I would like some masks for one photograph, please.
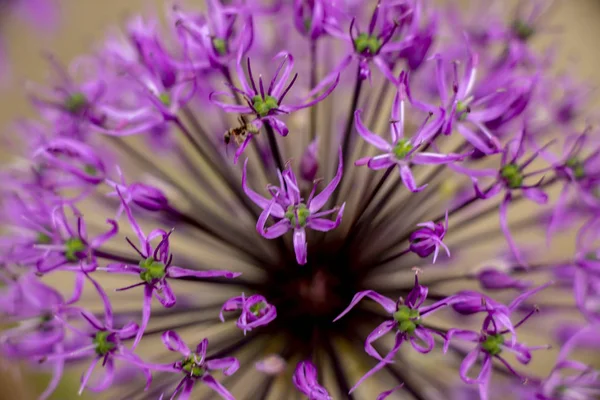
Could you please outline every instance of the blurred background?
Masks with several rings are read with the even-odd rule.
[[[137,12],[161,14],[168,2],[161,0],[0,0],[0,57],[4,57],[8,70],[1,73],[0,81],[0,137],[6,138],[11,136],[11,122],[22,116],[31,116],[32,112],[27,103],[24,86],[27,81],[43,81],[47,75],[47,64],[42,55],[47,52],[66,64],[82,53],[91,51],[110,29],[116,29],[126,21],[128,17]],[[586,81],[594,88],[600,84],[600,42],[600,0],[556,0],[546,16],[548,32],[539,35],[535,43],[541,50],[557,44],[559,51],[555,67],[557,71],[569,71],[581,81]],[[45,375],[30,375],[24,366],[0,359],[0,400],[33,399],[44,389],[49,379]],[[72,376],[66,380],[52,398],[61,400],[75,398],[78,376]],[[0,143],[0,157],[3,162],[9,158],[4,145]],[[187,1],[188,4],[201,7],[202,0]],[[594,96],[594,103],[598,105],[598,96]],[[25,16],[33,9],[34,15]],[[28,9],[23,8],[23,4],[27,5]]]

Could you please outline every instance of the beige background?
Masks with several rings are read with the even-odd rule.
[[[3,136],[10,135],[10,122],[20,116],[31,116],[31,110],[27,105],[23,90],[25,80],[41,81],[46,76],[47,67],[41,56],[42,51],[51,51],[59,59],[67,62],[79,54],[90,50],[104,35],[107,29],[116,27],[124,22],[128,16],[137,11],[162,11],[163,2],[159,0],[60,0],[62,14],[60,28],[51,34],[41,34],[22,21],[9,14],[0,14],[0,35],[7,44],[12,66],[11,80],[0,85],[0,127]],[[553,27],[552,32],[537,41],[540,45],[554,43],[562,46],[556,70],[570,70],[582,80],[589,81],[594,87],[600,83],[599,55],[600,43],[600,0],[564,0],[555,2],[548,15],[548,26]],[[0,360],[0,399],[33,399],[44,387],[46,380],[19,374],[18,366]],[[76,397],[71,387],[68,392],[60,391],[53,398],[62,400]],[[0,155],[5,154],[5,149],[0,149]],[[201,4],[199,0],[190,3]],[[554,28],[561,25],[560,31]],[[66,382],[73,385],[78,382]]]

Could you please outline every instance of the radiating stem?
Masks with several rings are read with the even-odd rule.
[[[318,59],[317,44],[317,40],[310,40],[310,86],[309,91],[316,87],[317,81],[317,72],[318,74],[317,65]],[[316,131],[318,114],[317,111],[318,104],[314,104],[310,109],[310,125],[309,132],[310,138],[309,142],[312,142],[316,137]]]
[[[272,156],[276,164],[277,168],[281,171],[283,171],[284,167],[282,156],[276,139],[274,130],[270,123],[266,122],[264,125]]]

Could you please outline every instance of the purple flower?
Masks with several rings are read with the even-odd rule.
[[[211,100],[226,112],[240,114],[253,114],[257,118],[252,122],[258,130],[266,123],[273,128],[282,136],[287,136],[289,131],[285,123],[279,119],[280,115],[286,114],[315,105],[327,97],[335,88],[339,81],[339,74],[333,83],[318,96],[310,100],[326,86],[322,83],[317,85],[311,92],[307,98],[296,105],[283,105],[283,100],[297,79],[297,72],[288,85],[287,83],[294,67],[294,59],[290,52],[280,52],[273,59],[282,59],[266,91],[263,83],[262,76],[259,76],[257,87],[253,74],[249,57],[247,61],[247,67],[250,84],[243,70],[241,57],[237,59],[236,70],[242,89],[235,87],[228,83],[229,88],[235,93],[241,95],[245,104],[232,105],[218,101],[213,97],[221,95],[235,99],[235,95],[225,92],[215,92],[211,94]],[[253,135],[248,135],[236,152],[235,162],[247,146]]]
[[[339,162],[336,174],[332,180],[317,196],[316,193],[317,184],[315,183],[306,203],[302,197],[294,174],[289,163],[284,171],[278,172],[279,180],[279,187],[268,185],[267,189],[272,197],[271,201],[247,187],[247,161],[245,162],[242,179],[242,187],[248,197],[263,210],[255,226],[259,234],[268,239],[273,239],[281,236],[290,230],[294,230],[293,240],[297,263],[306,265],[307,257],[306,228],[324,232],[335,229],[340,225],[345,205],[325,211],[320,211],[325,205],[337,187],[342,177],[343,166],[342,153],[339,149]],[[270,227],[265,226],[270,216],[275,217],[278,221]],[[321,217],[338,212],[334,222]]]
[[[285,360],[277,354],[272,354],[254,363],[257,370],[269,375],[278,375],[284,372],[286,368],[287,364]]]
[[[74,140],[66,138],[56,138],[51,140],[34,153],[34,157],[39,157],[40,161],[40,165],[44,172],[57,171],[57,178],[55,182],[55,186],[60,189],[71,188],[84,188],[84,194],[87,184],[96,185],[102,183],[106,177],[106,172],[104,164],[99,156],[92,147],[84,143]],[[68,177],[71,179],[64,179]]]
[[[444,307],[463,300],[461,296],[451,296],[427,306],[423,306],[428,294],[428,288],[419,284],[417,274],[415,274],[415,284],[405,300],[401,297],[396,302],[371,290],[361,291],[356,294],[349,305],[334,321],[336,321],[345,315],[365,297],[369,298],[379,303],[392,318],[384,322],[374,329],[367,338],[365,344],[365,351],[371,356],[379,360],[378,364],[368,372],[350,389],[350,394],[365,380],[390,363],[399,350],[402,343],[408,341],[415,350],[424,354],[434,350],[434,334],[445,338],[443,334],[435,330],[423,326],[422,318]],[[373,342],[392,331],[395,331],[395,344],[386,356],[382,358],[372,345]]]
[[[184,13],[179,6],[175,7],[170,15],[173,25],[177,27],[177,33],[185,48],[188,62],[179,64],[178,68],[199,70],[211,68],[220,69],[228,67],[229,63],[234,60],[239,52],[245,53],[252,44],[254,35],[252,14],[248,13],[244,15],[241,8],[236,5],[224,5],[218,0],[208,0],[207,5],[207,14]]]
[[[356,22],[356,18],[352,19],[349,30],[349,34],[345,34],[337,33],[337,37],[349,43],[352,47],[351,52],[346,55],[330,75],[325,80],[331,80],[335,75],[340,73],[350,64],[353,59],[357,59],[359,66],[359,79],[363,80],[371,78],[370,63],[373,62],[388,80],[392,82],[395,80],[392,72],[394,64],[389,62],[388,57],[389,54],[398,52],[409,46],[410,40],[402,39],[398,40],[394,40],[394,35],[397,31],[399,26],[398,22],[385,17],[387,13],[393,14],[394,9],[390,10],[384,2],[379,1],[376,6],[370,20],[368,30],[362,33]],[[401,15],[396,19],[400,20],[413,11],[409,8]]]
[[[240,309],[242,310],[239,318],[235,324],[246,333],[257,327],[267,325],[277,317],[277,312],[275,307],[267,302],[266,298],[260,295],[253,295],[247,298],[242,293],[242,296],[236,296],[226,301],[221,309],[220,316],[221,321],[225,321],[223,314],[224,311],[234,311]]]
[[[536,387],[531,396],[525,399],[548,400],[560,400],[591,399],[597,397],[600,393],[600,371],[594,369],[590,366],[578,361],[567,359],[571,352],[579,345],[581,340],[591,335],[597,337],[600,332],[600,326],[596,325],[591,325],[580,329],[562,347],[550,375]]]
[[[172,232],[167,232],[161,229],[155,229],[146,236],[134,217],[128,204],[117,188],[122,204],[131,226],[135,232],[140,244],[139,248],[128,239],[126,240],[141,258],[138,264],[122,263],[109,264],[106,268],[101,268],[107,272],[134,275],[138,275],[141,282],[117,290],[120,291],[128,290],[140,286],[144,286],[144,292],[142,312],[142,320],[132,347],[134,349],[142,338],[151,314],[152,295],[165,307],[169,308],[175,306],[176,298],[166,278],[181,278],[185,277],[204,278],[221,277],[234,278],[242,274],[220,270],[211,270],[205,271],[188,269],[172,265],[173,256],[170,252],[169,243],[169,238]],[[158,244],[154,249],[151,241],[158,239]]]
[[[528,289],[533,284],[529,281],[525,281],[513,278],[511,275],[499,270],[490,267],[482,269],[477,275],[477,278],[484,289],[491,290],[499,290],[513,288],[513,289],[522,290]]]
[[[425,164],[429,165],[448,164],[463,160],[468,155],[450,154],[446,155],[419,151],[420,147],[426,147],[440,128],[444,118],[444,111],[440,109],[437,117],[433,122],[429,122],[432,114],[426,118],[424,122],[413,136],[409,139],[405,138],[404,132],[405,122],[405,115],[404,111],[406,96],[406,91],[408,87],[407,76],[403,71],[398,79],[399,83],[392,107],[390,129],[391,143],[384,140],[364,126],[361,117],[361,110],[355,111],[355,122],[357,130],[363,139],[385,153],[372,157],[361,158],[354,163],[358,166],[366,165],[371,169],[376,170],[389,168],[393,166],[397,166],[404,185],[412,192],[419,192],[426,188],[427,184],[417,187],[410,167],[415,164]]]
[[[34,246],[44,252],[44,256],[39,259],[36,264],[37,270],[41,273],[47,273],[57,269],[76,265],[75,270],[82,269],[89,272],[95,270],[97,266],[95,251],[103,244],[117,234],[118,230],[117,222],[111,219],[105,221],[111,226],[110,230],[90,240],[87,233],[86,224],[79,210],[73,206],[70,206],[76,220],[75,228],[69,223],[63,207],[58,207],[52,212],[53,225],[51,229],[46,228],[39,231],[38,243]]]
[[[112,384],[115,372],[114,360],[120,360],[139,365],[141,359],[123,346],[123,341],[134,337],[139,328],[137,324],[131,322],[119,329],[114,327],[113,312],[110,302],[105,292],[99,284],[88,275],[87,277],[92,283],[99,295],[104,306],[104,321],[101,321],[88,311],[82,310],[81,314],[89,325],[89,329],[83,331],[71,325],[66,325],[74,334],[89,338],[87,345],[66,353],[56,353],[43,358],[42,361],[51,360],[65,360],[77,357],[94,355],[94,358],[87,370],[83,373],[79,394],[81,394],[86,387],[90,390],[98,392],[108,389]],[[88,382],[93,372],[99,363],[105,369],[104,376],[95,386],[88,386]],[[142,368],[147,380],[146,388],[150,386],[151,376],[148,368]]]
[[[229,376],[235,373],[238,369],[240,365],[237,359],[233,357],[207,359],[208,339],[204,339],[199,343],[194,352],[192,352],[182,339],[175,331],[167,330],[162,335],[162,341],[165,347],[170,351],[180,353],[183,357],[181,360],[170,364],[155,364],[144,362],[139,362],[139,366],[158,371],[176,373],[184,376],[175,389],[171,399],[174,399],[177,394],[179,399],[188,399],[193,389],[197,382],[201,382],[205,385],[213,390],[222,398],[228,400],[235,400],[232,394],[211,375],[212,371],[223,371],[224,376]]]
[[[119,85],[120,93],[97,107],[104,117],[102,123],[93,125],[95,131],[114,136],[125,136],[165,129],[169,122],[178,123],[178,111],[192,99],[197,89],[197,79],[188,72],[175,67],[173,57],[165,51],[158,34],[156,21],[147,22],[138,16],[129,25],[129,42],[113,42],[104,50],[104,56],[115,64],[120,73],[117,77],[112,77],[113,85]],[[128,100],[124,101],[125,95]]]
[[[300,174],[301,178],[308,182],[312,182],[315,178],[319,168],[318,157],[318,143],[316,139],[309,144],[304,152],[300,161]]]
[[[117,167],[118,174],[120,177],[121,184],[107,179],[106,183],[116,190],[106,195],[109,196],[119,196],[120,193],[125,202],[129,204],[131,202],[143,209],[150,211],[159,211],[169,209],[169,204],[166,195],[158,188],[143,183],[137,182],[127,185],[124,177],[120,168]],[[124,208],[122,205],[117,213],[117,217],[120,216]]]
[[[302,361],[298,363],[292,378],[294,384],[301,393],[308,396],[308,400],[331,400],[333,399],[325,388],[318,383],[317,370],[313,363],[309,361]]]
[[[477,198],[488,199],[504,191],[504,197],[499,207],[499,215],[501,227],[510,248],[518,262],[523,266],[527,265],[509,229],[507,218],[508,206],[513,199],[514,192],[518,190],[528,199],[540,205],[548,203],[548,195],[540,188],[543,178],[533,185],[525,184],[525,179],[537,176],[547,171],[547,168],[526,173],[524,170],[537,158],[541,150],[537,151],[526,159],[521,161],[525,153],[524,143],[527,134],[526,127],[523,127],[519,138],[508,142],[503,151],[499,169],[485,168],[476,170],[458,165],[449,165],[456,171],[467,175],[471,178]],[[493,184],[483,191],[478,184],[479,179],[484,177],[494,178]]]
[[[293,18],[295,26],[298,32],[314,41],[326,35],[338,36],[341,31],[340,24],[340,20],[345,17],[344,13],[336,6],[335,2],[324,0],[294,0],[293,9]]]
[[[448,229],[448,214],[447,211],[444,224],[431,221],[423,223],[417,224],[421,228],[413,232],[409,237],[410,245],[410,250],[423,258],[427,257],[434,252],[433,261],[434,264],[437,258],[441,246],[445,251],[449,258],[450,256],[450,252],[447,246],[443,242],[444,237]]]
[[[550,346],[536,346],[530,347],[518,342],[515,330],[531,317],[538,309],[533,310],[517,323],[513,325],[510,319],[511,313],[516,310],[523,301],[548,286],[547,284],[522,294],[516,298],[507,306],[494,302],[489,302],[481,295],[481,312],[487,312],[480,332],[453,328],[447,332],[444,347],[444,352],[448,351],[452,337],[461,340],[476,343],[476,347],[465,356],[460,368],[460,377],[466,384],[479,384],[479,391],[482,399],[488,399],[488,388],[490,383],[492,367],[492,362],[494,358],[501,362],[513,375],[524,381],[524,377],[514,370],[501,354],[506,351],[513,353],[521,364],[528,364],[532,357],[531,350],[546,349]],[[481,370],[476,378],[470,378],[469,372],[479,358],[481,361]],[[460,301],[453,306],[461,305]],[[467,302],[473,301],[467,297]],[[510,338],[505,337],[510,334]]]

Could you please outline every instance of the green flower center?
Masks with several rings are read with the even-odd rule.
[[[394,154],[397,159],[404,159],[413,148],[413,146],[408,139],[400,139],[398,143],[394,146],[393,151]]]
[[[76,114],[82,111],[88,104],[87,99],[83,93],[78,92],[72,94],[65,100],[64,105],[65,108],[69,113]]]
[[[520,40],[525,41],[526,41],[534,35],[535,31],[535,29],[530,25],[524,21],[520,20],[516,20],[513,24],[513,30],[516,35]]]
[[[585,175],[584,166],[582,162],[578,159],[574,157],[571,158],[566,161],[566,166],[571,169],[571,170],[573,174],[576,179],[581,179],[586,176]]]
[[[183,360],[182,365],[182,370],[186,372],[186,375],[196,378],[202,377],[207,371],[199,364],[197,360],[202,359],[196,354],[191,354],[190,356]]]
[[[410,308],[410,307],[404,305],[399,307],[397,311],[393,315],[394,320],[398,323],[398,329],[402,332],[409,334],[413,334],[418,325],[421,323],[420,314],[419,310]]]
[[[259,95],[257,95],[252,98],[253,106],[257,113],[262,117],[266,116],[271,110],[279,107],[277,99],[269,95],[267,95],[264,99]]]
[[[372,55],[376,54],[382,46],[381,40],[375,36],[370,36],[366,33],[361,33],[354,41],[355,47],[358,53],[363,53],[368,50],[368,52]]]
[[[64,254],[66,259],[69,261],[74,262],[78,261],[80,258],[77,253],[85,252],[87,246],[83,242],[80,238],[71,238],[66,240],[65,245],[66,249]]]
[[[259,317],[262,310],[266,309],[266,305],[263,301],[256,303],[249,307],[251,313],[257,317]]]
[[[95,347],[95,351],[97,355],[101,357],[106,355],[116,347],[116,344],[108,339],[110,332],[106,331],[100,331],[96,333],[93,339],[93,343]]]
[[[216,37],[212,39],[212,44],[215,51],[221,56],[226,54],[227,52],[227,42],[223,39]]]
[[[501,168],[500,174],[504,179],[509,187],[509,188],[514,189],[521,187],[524,179],[523,175],[516,164],[512,163],[507,164]]]
[[[144,260],[140,261],[139,265],[142,270],[140,273],[140,278],[144,281],[150,284],[156,281],[165,278],[166,274],[165,264],[161,262],[157,261],[152,257],[149,257]]]
[[[36,241],[37,244],[49,244],[52,242],[52,238],[48,235],[44,233],[38,233]]]
[[[591,261],[598,261],[598,258],[595,252],[589,252],[585,254],[585,259]]]
[[[303,21],[303,24],[306,32],[309,32],[311,29],[312,24],[312,20],[308,18]]]
[[[169,107],[171,104],[171,98],[169,94],[169,93],[164,92],[166,93],[163,93],[159,94],[158,98],[159,100],[164,106]]]
[[[97,175],[98,171],[94,166],[90,165],[85,165],[84,168],[83,167],[85,173],[91,176],[93,176]]]
[[[488,335],[485,340],[480,346],[489,354],[493,356],[498,355],[502,350],[502,345],[504,344],[504,340],[503,335],[500,334]]]
[[[292,206],[294,205],[289,206],[285,214],[285,218],[289,220],[293,228],[302,227],[306,226],[307,219],[310,215],[310,211],[305,204],[301,203],[297,206]]]
[[[471,111],[469,106],[463,102],[462,101],[458,101],[456,107],[456,113],[457,111],[459,121],[464,121],[467,117],[470,112]]]

